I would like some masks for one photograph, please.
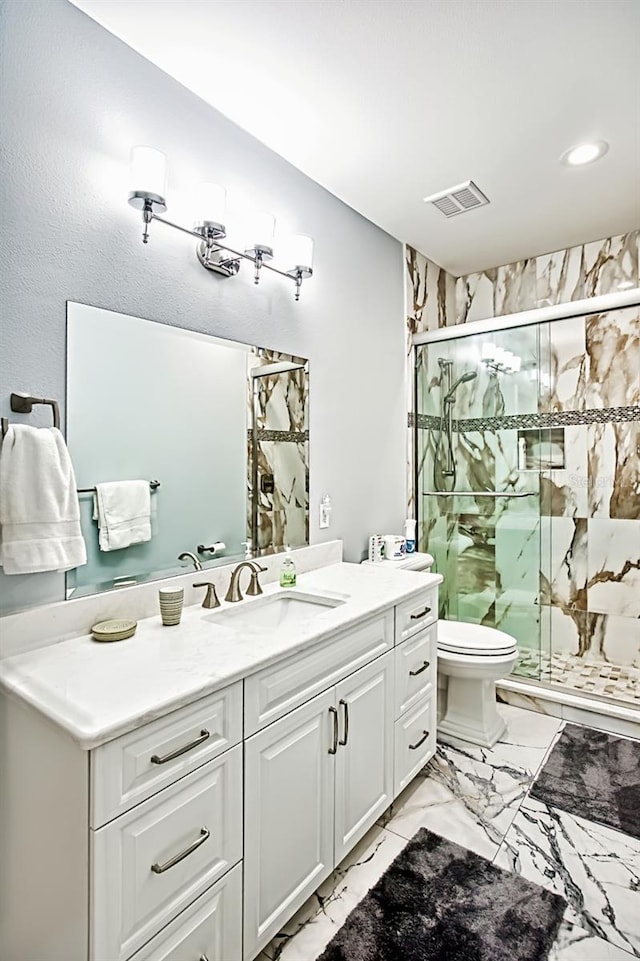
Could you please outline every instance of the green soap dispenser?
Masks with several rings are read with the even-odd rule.
[[[285,557],[281,566],[279,582],[281,587],[296,587],[296,567],[294,561],[288,553]]]

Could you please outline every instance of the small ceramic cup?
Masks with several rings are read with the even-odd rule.
[[[184,597],[184,588],[159,588],[159,602],[162,621],[164,626],[176,626],[180,623]]]

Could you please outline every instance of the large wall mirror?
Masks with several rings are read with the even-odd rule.
[[[67,307],[67,442],[75,470],[88,564],[67,573],[67,596],[77,596],[185,572],[194,561],[177,559],[181,553],[191,552],[205,569],[245,557],[247,541],[254,556],[309,544],[308,361],[257,346],[246,345],[70,301]],[[128,480],[158,481],[151,489],[151,540],[120,549],[101,550],[93,494],[97,483]],[[224,543],[215,553],[205,549]]]

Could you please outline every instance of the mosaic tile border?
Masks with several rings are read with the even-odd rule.
[[[541,428],[604,423],[640,422],[640,406],[579,410],[556,411],[545,413],[533,413],[486,418],[470,418],[453,421],[453,430],[461,432],[526,428]],[[436,429],[440,427],[441,418],[434,415],[419,414],[414,416],[409,415],[409,426],[417,425],[421,429]]]
[[[257,441],[280,442],[304,443],[309,441],[309,431],[285,431],[262,429],[257,430]],[[249,429],[247,432],[250,439],[253,439],[253,432]]]

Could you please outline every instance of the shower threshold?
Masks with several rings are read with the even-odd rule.
[[[498,699],[516,706],[561,718],[567,721],[585,725],[614,734],[640,739],[640,706],[572,689],[562,686],[530,679],[517,679],[514,675],[498,682],[496,686]]]

